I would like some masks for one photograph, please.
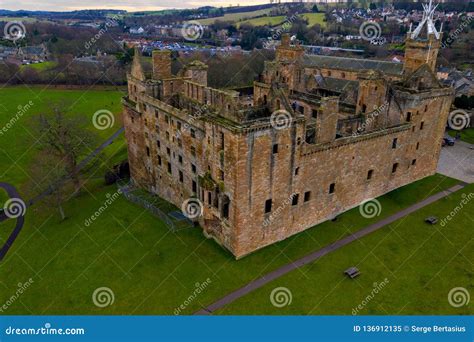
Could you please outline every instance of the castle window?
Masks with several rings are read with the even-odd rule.
[[[224,180],[224,171],[220,170],[219,172],[219,176],[222,181]]]
[[[276,100],[276,105],[277,109],[280,109],[281,108],[281,104],[279,99]]]
[[[317,117],[318,111],[316,109],[312,109],[312,118],[316,119]]]
[[[367,105],[365,104],[363,105],[362,106],[362,112],[364,112],[365,113],[367,109]]]
[[[267,201],[266,199],[265,206],[265,213],[270,213],[272,209],[272,199],[268,199]]]
[[[374,90],[377,91],[378,90],[378,86],[375,86]]]
[[[157,140],[157,146],[159,150],[161,148],[161,144],[160,140]]]
[[[304,202],[308,202],[311,198],[311,191],[308,191],[304,193]]]
[[[148,158],[150,155],[150,151],[149,147],[146,147],[146,151]]]
[[[411,121],[412,113],[410,112],[407,113],[406,121],[409,122]]]
[[[168,125],[169,123],[169,119],[170,119],[168,115],[165,115],[165,121]]]
[[[294,172],[295,176],[298,175],[299,171],[299,167],[296,167],[295,170],[295,174]]]
[[[333,184],[330,184],[329,190],[329,194],[331,194],[335,192],[335,183],[331,183]]]
[[[179,171],[179,181],[182,183],[184,179],[183,172],[181,171]]]
[[[197,183],[194,181],[192,181],[192,192],[195,192],[193,193],[197,192]]]
[[[195,131],[195,130],[191,128],[190,133],[192,138],[196,138]]]
[[[159,112],[156,108],[155,110],[155,117],[158,118],[159,116]]]
[[[292,205],[294,206],[298,204],[299,196],[299,194],[293,194],[292,199]]]
[[[330,76],[328,77],[332,76],[332,72],[331,71],[327,71],[327,76]]]
[[[223,151],[225,144],[225,136],[223,132],[220,133],[221,139],[221,148]]]
[[[178,138],[177,141],[177,145],[178,143],[179,148],[182,148],[182,140]]]
[[[166,138],[169,142],[170,138],[170,133],[168,132],[166,132]]]
[[[148,139],[148,133],[146,131],[145,134],[144,134],[146,139]]]
[[[160,155],[158,155],[158,165],[161,166],[162,164],[162,159]]]
[[[145,126],[147,126],[147,119],[145,117],[144,122]]]
[[[267,95],[264,95],[264,103],[266,106],[267,102]]]
[[[181,130],[182,125],[180,121],[177,121],[177,129],[180,130]]]
[[[196,173],[196,166],[193,164],[191,164],[191,169],[193,173]]]
[[[170,162],[167,162],[167,169],[169,174],[172,174],[172,167]]]
[[[298,108],[298,111],[303,114],[305,113],[305,107],[300,105]]]
[[[180,164],[183,164],[183,159],[181,155],[179,155],[178,158]]]
[[[278,153],[278,144],[274,144],[272,150],[274,154]]]
[[[134,123],[134,117],[131,115],[130,114],[131,122]]]
[[[211,192],[208,192],[208,205],[212,205],[212,196]]]
[[[416,150],[418,150],[420,146],[420,142],[417,142],[416,146]]]
[[[194,158],[196,155],[196,151],[194,146],[191,146],[190,149],[191,154]]]
[[[414,159],[413,159],[411,163],[411,165],[414,165],[412,166],[416,165],[416,161],[418,160]]]
[[[373,170],[369,170],[367,176],[367,180],[373,179],[372,178],[373,174]]]
[[[394,138],[392,142],[392,149],[396,149],[397,147],[398,138]]]
[[[420,130],[423,130],[424,126],[424,122],[422,121],[420,124]]]
[[[392,173],[395,173],[397,171],[399,163],[398,165],[398,163],[394,163],[392,167]]]
[[[341,76],[342,78],[346,78],[346,74],[343,72],[342,71]]]
[[[429,111],[428,110],[428,105],[425,105],[424,113],[425,112]]]
[[[165,149],[167,150],[167,153],[170,157],[171,153],[170,148]]]

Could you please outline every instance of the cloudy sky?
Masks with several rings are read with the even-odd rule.
[[[270,2],[265,0],[205,0],[203,1],[195,0],[108,0],[54,0],[0,0],[0,9],[17,10],[23,9],[28,10],[68,11],[70,10],[103,8],[112,9],[124,9],[128,11],[153,10],[157,10],[173,8],[188,8],[206,6],[219,6],[259,4]]]

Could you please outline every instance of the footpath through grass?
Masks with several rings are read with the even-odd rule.
[[[474,128],[468,128],[458,132],[462,135],[461,136],[461,140],[468,143],[473,144],[474,144]],[[452,130],[449,130],[448,133],[450,136],[455,137],[457,132],[459,131]]]
[[[0,294],[0,303],[4,303],[17,291],[18,283],[25,283],[30,277],[35,282],[15,301],[8,306],[7,314],[173,314],[183,304],[180,314],[190,314],[258,277],[339,239],[434,193],[453,185],[457,181],[437,175],[402,188],[380,198],[383,209],[378,219],[366,219],[361,216],[357,208],[344,214],[335,222],[326,222],[286,240],[266,248],[238,261],[211,240],[205,240],[199,227],[173,233],[159,220],[140,207],[130,203],[120,196],[104,209],[105,203],[117,189],[113,186],[104,187],[101,180],[91,181],[81,195],[70,201],[65,208],[68,219],[60,223],[57,213],[37,205],[27,212],[25,228],[6,258],[0,265],[0,286],[4,287]],[[95,290],[105,286],[113,292],[115,299],[113,305],[102,308],[95,305],[92,296]],[[210,283],[199,295],[190,300],[196,288],[208,279]],[[101,210],[95,221],[87,227],[85,220]],[[251,314],[259,311],[250,305],[245,312]],[[6,231],[2,230],[1,235],[5,238]],[[298,305],[296,311],[305,309]]]
[[[474,295],[474,184],[470,186],[434,203],[368,236],[282,277],[221,309],[217,314],[273,314],[282,315],[309,314],[408,315],[414,314],[431,315],[445,315],[474,314],[473,304],[457,307],[451,305],[448,296],[452,288],[461,287]],[[271,292],[278,287],[286,287],[291,294],[292,299],[291,304],[279,308],[271,304]],[[430,225],[424,222],[424,218],[436,214],[441,220],[460,207],[463,200],[467,203],[445,224]],[[361,272],[360,276],[352,281],[343,275],[343,271],[352,266],[357,266]]]

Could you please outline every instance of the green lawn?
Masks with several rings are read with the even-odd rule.
[[[285,21],[286,17],[284,16],[273,16],[271,17],[262,17],[245,20],[241,22],[238,23],[238,27],[239,26],[243,24],[247,24],[255,26],[275,26],[281,24]]]
[[[303,17],[308,20],[308,26],[312,26],[318,24],[324,27],[326,26],[326,22],[324,21],[325,15],[324,13],[306,13],[302,15],[304,16]]]
[[[34,64],[27,65],[23,65],[19,68],[21,69],[24,70],[22,69],[30,68],[40,72],[40,71],[44,71],[50,69],[51,69],[57,66],[57,62],[51,61],[46,61],[46,62]]]
[[[474,194],[474,184],[469,187],[418,211],[364,238],[284,276],[238,300],[219,311],[218,314],[277,314],[282,315],[305,314],[338,314],[347,315],[354,314],[367,315],[394,314],[398,315],[415,314],[431,315],[436,314],[443,315],[474,314],[474,305],[454,307],[448,303],[448,294],[454,287],[463,287],[474,295],[474,232],[473,228],[474,198],[450,221],[444,227],[439,224],[431,226],[423,222],[424,217],[436,214],[440,219],[447,216],[461,202],[463,194]],[[292,293],[292,301],[290,305],[280,308],[273,306],[270,301],[270,293],[277,287],[285,287]],[[362,274],[353,281],[343,275],[344,270],[356,264]],[[362,303],[372,292],[375,287],[378,291],[363,306]]]
[[[474,128],[468,128],[461,131],[460,130],[461,136],[461,140],[471,144],[474,144]],[[450,136],[455,137],[455,136],[458,131],[453,130],[449,130],[448,133]]]
[[[121,196],[106,208],[91,225],[86,225],[84,221],[101,208],[110,195],[116,192],[116,186],[103,186],[103,170],[100,166],[89,169],[87,175],[89,179],[83,191],[65,204],[66,220],[61,223],[58,213],[40,203],[27,210],[25,226],[6,258],[0,264],[0,307],[17,291],[18,285],[31,278],[35,281],[18,299],[9,304],[6,314],[171,314],[196,290],[196,284],[211,280],[209,286],[183,309],[182,313],[189,314],[260,276],[354,232],[432,194],[452,186],[458,182],[438,174],[392,192],[379,199],[382,206],[381,216],[373,219],[362,218],[357,207],[342,215],[334,222],[326,222],[281,242],[263,249],[241,260],[237,261],[213,241],[205,239],[200,228],[192,228],[173,233],[159,220],[140,207],[129,202]],[[27,120],[46,109],[49,100],[65,98],[75,101],[70,114],[90,116],[98,109],[107,108],[115,113],[120,113],[119,93],[112,91],[71,91],[16,88],[0,89],[0,122],[2,126],[7,122],[18,106],[32,100],[35,105],[0,138],[0,179],[14,184],[22,191],[27,178],[28,164],[37,149]],[[393,251],[404,251],[404,244],[417,244],[421,240],[400,240],[396,234],[389,247],[376,249],[379,255],[390,258],[387,262],[398,261]],[[115,295],[114,304],[101,309],[93,304],[92,294],[98,287],[109,287]],[[125,157],[124,139],[119,139],[105,150],[105,156],[118,161]],[[470,274],[467,264],[457,263],[449,275],[451,280],[464,284],[464,274]],[[360,281],[377,276],[379,282],[378,260],[371,254],[371,263],[363,267],[365,276]],[[453,228],[453,242],[469,241],[469,233],[460,230],[470,227],[461,222]],[[337,276],[354,251],[349,247],[336,254]],[[14,225],[13,220],[1,223],[0,242],[4,242]],[[401,279],[407,290],[418,281],[415,270]],[[430,264],[425,266],[429,271],[440,262],[429,255],[423,261]],[[447,258],[446,248],[435,240],[432,245],[438,247],[440,258]],[[442,201],[439,216],[451,208],[452,201]],[[295,299],[294,310],[303,313],[308,308]],[[444,311],[444,297],[439,297],[438,311],[450,313],[449,308]],[[104,140],[114,132],[115,128],[99,132]],[[314,270],[324,284],[328,272]],[[418,313],[425,309],[409,306],[409,312]],[[435,228],[423,226],[425,236]],[[249,305],[247,313],[257,313],[257,309]],[[325,305],[319,312],[334,312]],[[414,233],[418,234],[418,226],[409,224]],[[386,234],[392,230],[387,228],[375,234]],[[348,305],[345,301],[340,308],[345,310]]]
[[[225,14],[224,16],[223,16],[204,19],[199,20],[200,23],[204,25],[209,25],[213,24],[216,20],[223,21],[237,22],[243,20],[253,18],[267,14],[270,12],[270,9],[264,9],[260,10],[248,12],[232,13]]]
[[[41,113],[47,110],[50,103],[57,101],[65,101],[71,114],[85,117],[90,129],[95,131],[104,140],[113,134],[121,125],[120,121],[121,105],[120,100],[122,93],[118,91],[80,90],[52,90],[39,87],[25,86],[21,87],[5,87],[0,89],[0,129],[7,127],[19,111],[18,106],[27,106],[31,100],[32,105],[22,116],[20,112],[18,120],[7,131],[0,135],[0,180],[20,186],[28,179],[28,172],[29,163],[37,150],[34,126],[34,119]],[[92,123],[93,114],[100,109],[110,110],[117,116],[113,127],[103,130],[96,130]]]

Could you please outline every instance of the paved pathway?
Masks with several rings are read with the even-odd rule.
[[[474,183],[474,145],[461,141],[456,141],[454,146],[446,146],[442,148],[437,171],[439,173],[458,180],[469,183]]]
[[[5,243],[0,250],[0,261],[3,259],[20,232],[23,227],[24,223],[24,216],[22,215],[16,218],[16,225],[12,232]],[[6,183],[0,182],[0,188],[3,188],[7,193],[10,198],[16,198],[22,200],[18,192],[14,186],[10,184]],[[0,223],[8,219],[9,219],[3,210],[0,214]]]
[[[367,235],[412,213],[444,197],[465,187],[467,183],[463,183],[438,193],[399,212],[352,234],[308,255],[291,263],[281,267],[276,270],[265,275],[249,283],[243,287],[227,295],[199,311],[194,315],[208,315],[243,296],[292,271],[307,264],[315,261],[323,256]]]
[[[124,130],[124,127],[122,127],[117,131],[103,143],[92,152],[78,164],[78,171],[85,167],[88,163],[106,147],[112,143]],[[1,262],[19,234],[24,224],[24,216],[16,218],[17,222],[15,227],[10,236],[0,250],[0,260]],[[0,188],[5,189],[9,196],[9,198],[17,198],[22,200],[19,193],[13,185],[0,182]],[[29,207],[38,201],[50,194],[54,189],[49,188],[33,198],[29,200],[26,204]],[[0,211],[0,223],[8,219],[4,211]],[[66,179],[62,178],[54,185],[59,188]]]

